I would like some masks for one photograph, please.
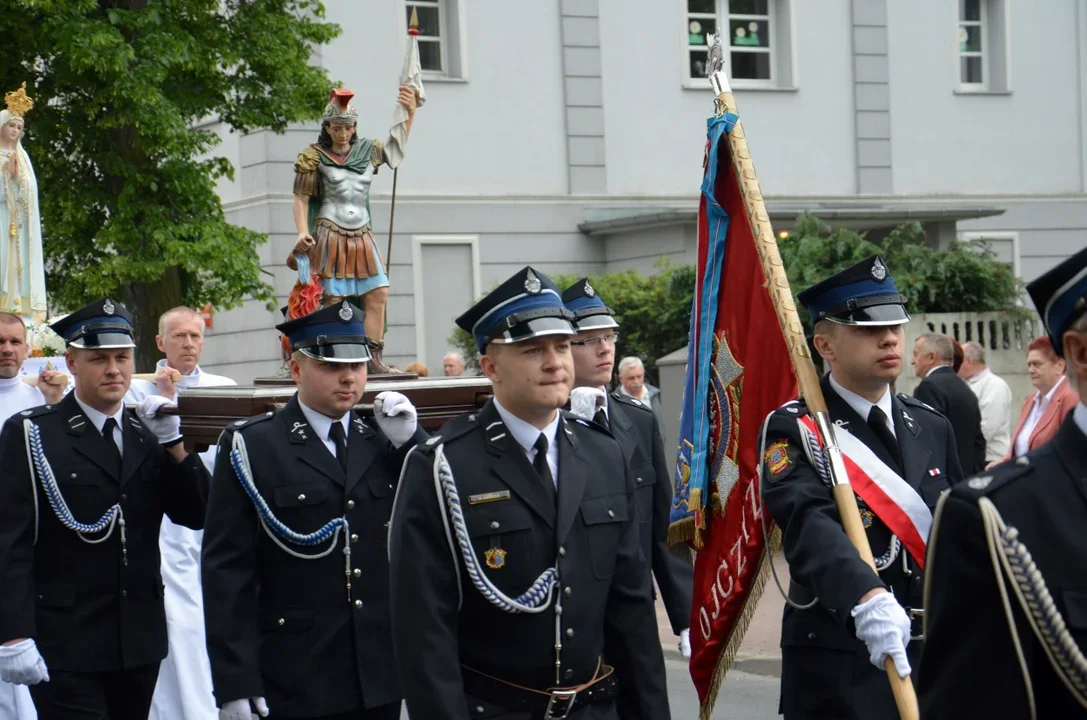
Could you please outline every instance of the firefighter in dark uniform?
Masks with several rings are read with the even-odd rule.
[[[903,300],[881,258],[874,255],[799,294],[815,323],[814,346],[831,370],[820,383],[842,452],[855,461],[879,492],[873,492],[857,477],[850,476],[878,569],[878,575],[862,560],[844,532],[833,496],[816,454],[808,452],[813,435],[805,431],[806,406],[799,400],[772,413],[764,426],[762,484],[764,506],[780,528],[791,579],[782,627],[782,674],[780,712],[788,719],[840,718],[884,720],[898,716],[883,660],[891,656],[901,677],[917,667],[921,649],[924,545],[940,493],[962,479],[951,425],[945,417],[912,397],[894,394],[890,386],[902,373],[905,351],[903,325],[909,320]]]
[[[667,539],[673,492],[669,464],[665,456],[659,425],[651,408],[638,400],[617,392],[607,395],[604,388],[612,379],[619,324],[588,278],[581,278],[563,292],[564,305],[573,313],[578,332],[572,342],[575,372],[575,387],[571,396],[571,409],[578,415],[601,424],[610,431],[623,449],[634,493],[642,551],[656,580],[674,633],[679,637],[679,648],[684,657],[690,657],[689,628],[692,609],[693,567],[668,547]]]
[[[75,389],[58,403],[23,411],[6,421],[0,439],[0,679],[29,685],[40,720],[100,718],[147,718],[161,662],[168,652],[158,536],[164,512],[176,523],[196,530],[203,527],[209,477],[199,458],[184,451],[178,417],[158,413],[166,398],[148,397],[132,412],[122,404],[133,370],[133,318],[118,302],[105,298],[57,321],[51,327],[66,341],[66,362],[74,377]]]
[[[393,638],[410,716],[434,720],[575,718],[579,720],[613,720],[620,717],[666,720],[670,718],[663,663],[647,568],[640,549],[636,513],[628,486],[622,449],[604,429],[561,412],[573,383],[571,316],[552,281],[527,266],[458,318],[457,325],[473,334],[481,353],[480,367],[492,383],[494,397],[477,414],[457,418],[409,455],[396,502],[390,536]],[[620,693],[633,714],[619,715],[614,698]]]
[[[1083,532],[1087,525],[1087,248],[1030,283],[1027,288],[1045,324],[1054,349],[1065,358],[1070,379],[1078,386],[1080,401],[1049,443],[966,481],[950,492],[937,510],[929,552],[926,594],[926,648],[918,688],[922,717],[937,720],[956,718],[1036,718],[1040,720],[1059,720],[1087,716],[1087,537]]]
[[[397,720],[400,716],[401,696],[389,628],[387,526],[404,455],[426,434],[417,428],[416,411],[404,395],[390,392],[376,396],[373,422],[352,409],[363,395],[369,358],[361,311],[346,301],[277,326],[288,339],[293,353],[289,366],[298,391],[283,409],[236,422],[220,438],[202,551],[202,570],[206,631],[214,690],[223,720],[249,720],[252,711],[277,718]]]

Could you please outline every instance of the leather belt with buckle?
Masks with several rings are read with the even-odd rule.
[[[924,640],[924,629],[923,625],[924,617],[924,609],[907,608],[906,610],[911,622],[911,631],[910,640]]]
[[[575,687],[540,690],[509,682],[466,666],[461,665],[465,691],[471,696],[510,711],[531,713],[533,717],[542,720],[566,720],[574,712],[586,706],[610,700],[618,696],[618,681],[612,667],[599,662],[593,677],[589,682]]]

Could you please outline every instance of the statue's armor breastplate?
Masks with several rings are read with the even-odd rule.
[[[375,168],[372,163],[367,166],[366,172],[361,174],[344,167],[324,164],[319,165],[321,204],[317,217],[329,220],[344,230],[354,230],[370,224],[370,218],[367,209],[368,196]]]

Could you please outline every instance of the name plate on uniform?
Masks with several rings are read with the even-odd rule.
[[[483,504],[511,499],[510,490],[501,491],[469,496],[469,505]]]

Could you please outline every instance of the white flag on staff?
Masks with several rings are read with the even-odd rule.
[[[417,98],[417,106],[422,107],[427,100],[422,80],[422,72],[417,39],[413,35],[409,35],[407,52],[405,56],[399,85],[411,87],[415,90]],[[394,111],[393,125],[390,130],[390,137],[384,149],[389,166],[396,169],[404,157],[404,148],[406,144],[408,113],[401,105],[397,104]]]

